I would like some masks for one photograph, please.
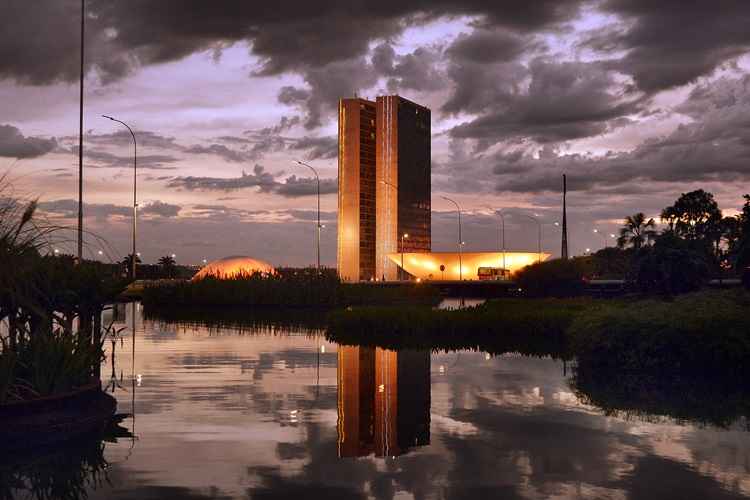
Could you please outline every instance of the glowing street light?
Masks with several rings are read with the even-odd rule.
[[[320,182],[318,174],[315,168],[314,168],[308,164],[298,160],[296,160],[296,163],[302,166],[309,168],[314,174],[316,179],[317,187],[317,272],[320,276],[320,248],[321,234],[320,207]]]
[[[137,147],[136,137],[131,127],[121,120],[105,115],[101,115],[103,117],[121,124],[126,127],[132,136],[134,149],[133,168],[133,209],[132,232],[132,256],[131,277],[135,282],[136,276],[136,262],[137,258],[136,247],[137,219]]]
[[[458,238],[459,260],[459,280],[462,281],[462,248],[465,243],[462,239],[461,224],[461,209],[458,203],[454,200],[445,196],[440,197],[454,204],[456,207],[458,215]]]

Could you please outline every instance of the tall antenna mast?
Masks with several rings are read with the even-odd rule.
[[[567,261],[568,257],[567,225],[566,200],[567,191],[566,176],[567,175],[563,174],[563,205],[562,228],[562,239],[561,258]]]

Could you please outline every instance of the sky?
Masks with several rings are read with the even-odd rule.
[[[498,246],[496,209],[506,210],[506,242],[508,249],[536,251],[536,226],[525,214],[538,216],[542,224],[543,250],[560,254],[561,174],[568,174],[569,242],[573,255],[609,244],[624,217],[640,211],[654,217],[682,193],[701,188],[713,193],[726,216],[738,212],[750,184],[750,2],[742,0],[654,1],[644,0],[522,0],[280,1],[272,2],[177,0],[86,0],[84,183],[86,251],[89,256],[118,261],[130,251],[132,201],[132,141],[126,128],[100,116],[111,115],[130,124],[138,139],[139,250],[145,263],[174,252],[179,263],[191,264],[231,255],[249,255],[277,265],[310,265],[315,259],[315,185],[309,171],[293,162],[307,161],[321,172],[322,262],[334,266],[336,250],[337,101],[344,97],[398,94],[432,109],[432,250],[453,251],[457,240],[456,214],[442,195],[457,199],[463,210],[463,235],[467,251],[495,250]],[[0,8],[0,175],[5,175],[5,195],[38,198],[41,213],[49,221],[71,229],[76,226],[78,183],[78,99],[80,4],[77,0],[4,0]],[[60,248],[73,254],[75,245],[68,240]]]

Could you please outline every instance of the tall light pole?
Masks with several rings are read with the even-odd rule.
[[[85,24],[85,0],[81,0],[81,15],[80,38],[80,70],[79,93],[79,170],[78,175],[78,216],[77,239],[77,250],[78,262],[82,264],[83,252],[83,112],[84,90],[84,46]]]
[[[462,281],[462,247],[464,243],[462,239],[461,224],[461,209],[458,203],[454,200],[444,196],[440,197],[454,204],[456,207],[458,215],[458,239],[459,261],[459,280]]]
[[[501,247],[502,255],[502,261],[503,277],[505,277],[506,269],[506,257],[505,234],[505,215],[502,211],[502,209],[496,209],[489,207],[498,217],[502,224],[498,226],[498,246]]]
[[[320,182],[318,174],[315,168],[314,168],[308,164],[298,160],[295,160],[297,164],[304,166],[310,169],[314,174],[316,179],[317,185],[317,272],[320,276],[320,250],[321,232],[320,209]]]
[[[401,271],[402,277],[405,273],[404,268],[404,239],[408,239],[409,236],[408,233],[404,233],[401,237]]]
[[[126,127],[132,136],[134,149],[133,170],[133,206],[132,229],[132,244],[131,267],[131,277],[134,282],[136,279],[136,266],[137,256],[136,247],[137,225],[137,144],[136,137],[132,129],[125,122],[107,115],[102,115],[103,117],[121,124]]]
[[[542,225],[540,220],[535,216],[527,214],[522,213],[518,213],[517,215],[528,218],[532,220],[537,223],[538,229],[538,263],[541,263],[541,251],[542,229]]]

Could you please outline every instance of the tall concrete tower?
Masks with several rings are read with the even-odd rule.
[[[431,114],[429,109],[398,96],[383,96],[377,98],[376,137],[376,256],[375,270],[377,279],[397,280],[397,266],[388,258],[388,254],[400,252],[429,252],[431,248]]]
[[[345,281],[380,279],[393,280],[397,278],[397,266],[388,258],[388,254],[399,252],[429,252],[431,248],[431,141],[430,110],[398,96],[381,96],[374,102],[361,99],[341,99],[339,106],[339,167],[337,264],[339,276]]]
[[[375,103],[364,99],[340,99],[339,108],[338,202],[337,266],[340,279],[346,281],[370,280],[375,277],[376,185],[375,175],[376,171],[375,151],[376,133],[376,112]]]

